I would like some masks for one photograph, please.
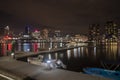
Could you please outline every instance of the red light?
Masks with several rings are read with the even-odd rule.
[[[11,51],[12,49],[12,44],[9,43],[8,46],[8,50]]]
[[[6,37],[5,35],[4,40],[13,39],[11,37],[7,36]]]
[[[32,44],[34,45],[34,52],[37,52],[38,50],[38,44],[36,43]]]
[[[38,32],[38,30],[33,31],[36,32]]]

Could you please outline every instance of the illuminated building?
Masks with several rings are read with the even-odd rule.
[[[61,37],[61,31],[59,30],[55,30],[55,37]]]
[[[33,37],[38,39],[39,37],[40,39],[40,31],[36,30],[33,32],[32,31],[32,35]]]
[[[108,21],[107,23],[106,21],[105,27],[105,31],[106,39],[108,39],[110,41],[116,41],[118,32],[118,26],[112,21]]]
[[[28,26],[26,26],[25,29],[25,31],[22,36],[24,39],[31,39],[32,35],[31,37],[30,27]]]
[[[25,34],[28,34],[26,35],[30,34],[30,28],[31,27],[27,26],[25,28]]]
[[[43,29],[41,32],[41,37],[44,39],[48,39],[48,33],[49,33],[48,29]]]
[[[88,37],[89,41],[98,41],[100,37],[100,33],[99,24],[93,24],[89,26],[89,39]]]
[[[118,29],[118,40],[120,40],[120,26]]]
[[[9,27],[10,26],[6,26],[4,29],[6,30],[4,31],[5,33],[3,34],[8,35],[9,35],[10,30]]]

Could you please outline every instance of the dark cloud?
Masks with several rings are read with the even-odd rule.
[[[50,28],[57,28],[68,32],[75,31],[73,32],[78,32],[82,33],[87,32],[87,31],[89,24],[96,23],[104,24],[107,20],[114,20],[118,22],[120,21],[120,13],[119,9],[120,5],[119,6],[120,1],[118,0],[2,0],[0,2],[0,10],[8,14],[12,15],[12,17],[16,19],[11,20],[13,21],[19,19],[16,24],[38,24],[42,26],[43,25],[50,26]],[[7,17],[11,19],[13,18],[9,17]],[[19,23],[20,22],[22,23]],[[23,28],[24,30],[24,27]]]

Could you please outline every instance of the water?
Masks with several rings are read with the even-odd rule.
[[[120,65],[120,44],[114,43],[108,43],[110,44],[106,44],[97,46],[93,46],[89,45],[90,46],[76,48],[69,50],[67,50],[55,53],[49,53],[45,54],[47,53],[40,54],[44,56],[44,61],[46,61],[50,59],[60,59],[66,66],[67,64],[67,70],[79,72],[83,70],[83,68],[90,67],[103,67],[101,68],[105,67],[100,63],[107,63],[107,64],[109,63],[108,67],[109,66],[113,64],[117,64],[119,63]],[[25,44],[21,46],[22,45],[18,45],[17,49],[18,47],[18,50],[22,51],[20,50],[27,51],[25,50],[30,51],[32,50],[36,52],[38,50],[36,50],[37,48],[35,47],[41,47],[41,45],[36,46],[36,43],[35,43],[31,45]],[[45,45],[48,46],[48,45],[44,44],[44,45],[42,44],[42,49],[43,47]],[[25,59],[20,59],[24,61],[28,59],[27,58]]]
[[[44,56],[44,60],[53,59],[58,59],[62,60],[62,61],[66,66],[67,64],[67,70],[80,72],[81,70],[82,72],[83,68],[90,67],[99,67],[103,68],[104,66],[103,67],[102,63],[108,64],[106,65],[111,66],[113,64],[118,64],[120,60],[120,48],[119,44],[113,43],[115,44],[108,44],[105,46],[106,45],[101,46],[97,46],[95,47],[91,46],[83,47],[76,48],[69,50],[55,53],[43,54],[42,55]],[[113,66],[114,67],[117,65]]]

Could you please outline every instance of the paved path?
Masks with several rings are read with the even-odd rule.
[[[31,64],[25,62],[19,61],[16,60],[11,58],[12,57],[1,57],[0,60],[0,74],[1,72],[1,71],[6,72],[12,75],[14,75],[10,77],[12,77],[17,79],[14,80],[22,80],[27,77],[31,77],[33,80],[35,79],[36,80],[110,80],[108,79],[94,76],[92,76],[86,74],[75,72],[64,70],[57,69],[49,70],[48,69],[44,67]],[[17,78],[16,77],[13,76],[18,76],[17,77]]]

